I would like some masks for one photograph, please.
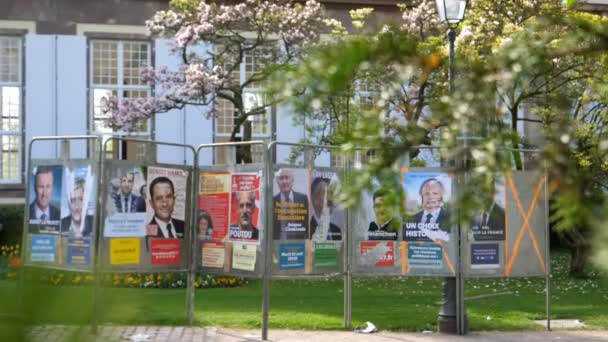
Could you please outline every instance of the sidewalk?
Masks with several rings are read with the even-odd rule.
[[[37,326],[32,329],[29,335],[31,342],[85,341],[89,342],[114,341],[208,341],[232,342],[261,341],[261,330],[240,330],[220,328],[139,326],[106,326],[100,327],[97,335],[90,334],[90,327],[60,326]],[[269,341],[346,341],[350,342],[365,341],[390,342],[401,341],[405,342],[428,341],[530,341],[608,341],[608,331],[582,330],[544,332],[533,331],[527,332],[476,332],[463,336],[446,335],[434,333],[430,334],[416,333],[381,332],[372,334],[362,334],[344,331],[314,331],[280,330],[269,330]]]

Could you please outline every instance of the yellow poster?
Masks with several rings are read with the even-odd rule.
[[[110,264],[113,265],[136,264],[140,264],[140,238],[116,238],[110,240]]]

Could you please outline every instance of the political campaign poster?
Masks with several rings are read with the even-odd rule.
[[[305,267],[305,255],[306,247],[304,242],[295,242],[291,243],[281,243],[279,247],[279,266],[280,270],[303,270]]]
[[[362,266],[375,267],[395,267],[395,241],[361,241],[359,244],[359,256],[358,261]]]
[[[29,233],[60,234],[61,212],[61,200],[63,192],[63,177],[64,167],[61,165],[38,165],[34,167],[30,176],[28,196],[29,202]]]
[[[426,269],[433,268],[443,268],[443,251],[441,246],[432,242],[422,242],[418,243],[407,243],[407,263],[410,268],[417,268],[417,267]]]
[[[291,240],[306,239],[310,238],[309,226],[310,218],[308,193],[310,186],[307,169],[280,168],[275,174],[273,190],[274,218],[273,240]]]
[[[471,226],[472,236],[474,241],[505,241],[505,224],[506,220],[505,215],[505,192],[504,175],[496,175],[495,179],[494,190],[490,197],[491,197],[491,201],[485,206],[474,211],[472,215]]]
[[[260,180],[261,178],[259,173],[234,173],[232,177],[230,215],[231,221],[229,229],[229,237],[231,241],[251,242],[258,243],[260,239],[260,235],[261,229],[259,217],[261,200],[260,195]]]
[[[314,242],[314,267],[337,267],[337,248],[336,243],[328,242]]]
[[[230,198],[232,178],[230,172],[201,172],[199,176],[200,183],[198,199],[198,236],[199,240],[204,240],[211,239],[222,240],[226,238],[228,233],[229,219]]]
[[[499,243],[471,243],[471,268],[475,269],[486,268],[500,268],[499,255]]]
[[[223,242],[213,241],[206,241],[201,244],[202,254],[202,258],[201,262],[203,267],[219,268],[223,268],[225,260],[226,252],[225,247]]]
[[[148,183],[147,187],[148,205],[146,209],[146,235],[150,237],[169,239],[183,239],[186,235],[187,222],[186,217],[187,189],[188,171],[179,169],[164,168],[156,167],[147,167],[147,177]]]
[[[75,266],[86,266],[90,265],[91,257],[91,238],[68,238],[67,249],[67,264]]]
[[[325,171],[313,170],[310,191],[311,202],[310,229],[310,233],[314,241],[338,241],[342,240],[342,235],[345,219],[344,211],[335,200],[340,186],[339,180],[335,172],[331,171]]]
[[[180,239],[152,239],[151,242],[150,256],[152,265],[180,265]]]
[[[56,243],[57,239],[53,236],[42,236],[30,235],[31,239],[30,260],[33,262],[55,263]]]
[[[403,225],[402,235],[404,241],[420,241],[447,242],[452,239],[451,218],[449,204],[451,198],[452,188],[452,182],[451,178],[447,173],[441,172],[406,172],[403,176],[403,184],[406,195],[406,209],[408,216]]]
[[[354,240],[373,240],[394,241],[400,238],[401,223],[400,206],[402,205],[401,201],[397,201],[397,191],[381,183],[392,181],[389,178],[384,180],[376,178],[372,178],[372,189],[364,191],[360,195],[358,208],[352,211],[353,233]]]
[[[137,265],[141,263],[140,238],[114,238],[110,240],[110,265]]]
[[[368,228],[364,237],[368,240],[398,240],[399,221],[396,217],[397,211],[388,204],[386,199],[388,194],[382,190],[376,190],[370,197],[371,201],[371,205],[369,205],[365,208],[373,207],[373,211],[370,216],[373,218],[365,228]]]
[[[146,234],[146,211],[147,203],[146,176],[145,167],[117,167],[111,170],[110,180],[107,186],[106,208],[104,208],[106,214],[104,224],[104,237],[144,237]]]
[[[62,197],[61,210],[61,234],[67,235],[71,238],[85,238],[94,236],[94,222],[96,195],[96,181],[92,171],[92,165],[79,165],[72,168],[66,167],[64,170],[64,185],[65,193]]]
[[[251,272],[255,271],[255,267],[257,254],[257,246],[252,244],[240,243],[234,243],[232,247],[232,268],[238,270],[251,271]]]

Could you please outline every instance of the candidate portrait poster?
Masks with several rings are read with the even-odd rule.
[[[484,201],[485,203],[473,211],[471,219],[471,233],[474,241],[505,241],[505,190],[504,175],[498,173],[494,178],[494,186],[489,201]]]
[[[186,217],[187,189],[188,171],[177,169],[154,167],[147,167],[147,192],[148,204],[145,215],[146,229],[146,235],[150,237],[162,238],[183,239],[186,235]]]
[[[403,176],[403,184],[406,195],[406,211],[408,216],[404,222],[402,235],[404,240],[409,241],[430,241],[437,242],[442,241],[446,242],[451,240],[451,216],[449,205],[451,199],[452,189],[452,180],[449,174],[442,172],[406,172]]]
[[[309,194],[310,185],[308,169],[282,168],[275,173],[273,185],[274,223],[273,238],[276,240],[291,240],[306,239],[310,238],[309,225],[310,220],[309,203]]]
[[[56,234],[60,234],[61,206],[61,200],[63,196],[63,179],[64,167],[61,165],[38,165],[33,168],[29,181],[28,197],[29,201],[29,233],[35,233]]]
[[[221,240],[227,238],[229,223],[229,217],[230,201],[232,182],[232,175],[228,172],[201,172],[199,176],[200,182],[198,201],[198,236],[200,240],[206,240],[210,239]]]
[[[61,204],[61,234],[67,235],[71,238],[82,238],[94,236],[94,219],[96,207],[96,180],[92,170],[92,165],[85,164],[64,168],[64,193]]]
[[[261,201],[260,192],[260,182],[261,178],[259,173],[233,173],[231,177],[230,225],[229,228],[229,238],[231,241],[254,242],[258,243],[262,231],[260,223],[260,205]]]
[[[342,240],[342,235],[345,219],[344,211],[342,207],[338,205],[336,200],[340,185],[340,183],[336,173],[332,171],[328,171],[312,170],[310,193],[311,202],[310,229],[311,238],[315,241],[338,241]]]
[[[144,237],[146,234],[146,205],[147,207],[146,172],[145,167],[135,166],[121,166],[110,169],[110,180],[107,186],[107,193],[106,204],[104,209],[106,213],[104,224],[104,237]]]
[[[373,186],[371,191],[363,191],[361,195],[359,208],[354,215],[354,222],[355,238],[362,240],[383,240],[394,241],[399,239],[399,231],[401,230],[400,203],[397,199],[399,194],[397,190],[382,184],[384,180],[374,178],[372,181]],[[395,184],[389,179],[385,179],[384,182],[390,182],[390,184]]]

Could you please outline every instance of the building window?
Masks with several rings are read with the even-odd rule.
[[[90,74],[91,108],[92,116],[90,129],[92,133],[101,135],[105,140],[113,135],[126,135],[126,132],[117,132],[106,125],[105,120],[109,118],[109,113],[104,113],[101,108],[101,98],[115,96],[120,101],[125,98],[147,97],[151,95],[151,88],[140,78],[140,72],[143,67],[152,65],[151,58],[151,47],[148,41],[134,41],[93,39],[89,41]],[[123,159],[144,159],[148,152],[143,144],[133,145],[124,143],[108,146],[106,158]],[[127,134],[133,136],[139,138],[149,138],[151,130],[151,120],[146,120],[134,131]]]
[[[22,121],[21,117],[22,89],[22,37],[0,36],[0,151],[0,183],[21,183],[21,159],[22,139],[21,130]]]
[[[218,98],[215,103],[217,115],[215,119],[215,125],[214,130],[216,142],[228,142],[234,128],[236,116],[234,105],[229,101]],[[260,66],[264,63],[260,50],[245,51],[243,61],[239,67],[232,70],[232,79],[236,82],[243,84],[259,71]],[[270,139],[272,134],[271,115],[270,108],[266,108],[265,114],[250,117],[252,132],[252,140],[259,140]],[[261,106],[264,102],[262,84],[258,82],[251,82],[244,88],[243,97],[243,104],[246,110]],[[223,164],[229,162],[227,154],[233,154],[221,148],[216,148],[215,157],[216,164]],[[256,145],[252,147],[251,152],[253,162],[262,162],[264,157],[264,147]],[[243,138],[243,125],[241,125],[240,130],[236,135],[236,140],[239,141]],[[236,155],[236,162],[239,163],[237,149],[231,149]],[[230,65],[224,66],[228,69]]]
[[[380,97],[380,90],[378,82],[373,80],[365,74],[364,76],[355,82],[354,90],[352,94],[349,94],[348,99],[344,96],[338,98],[334,101],[333,108],[340,113],[346,113],[354,107],[360,110],[371,110],[376,108],[376,104]],[[345,165],[344,154],[338,150],[334,150],[331,154],[331,166],[338,167]],[[359,156],[355,158],[363,162],[369,161],[372,156],[373,158],[373,151],[359,151]],[[336,121],[331,121],[331,131],[334,132]]]

